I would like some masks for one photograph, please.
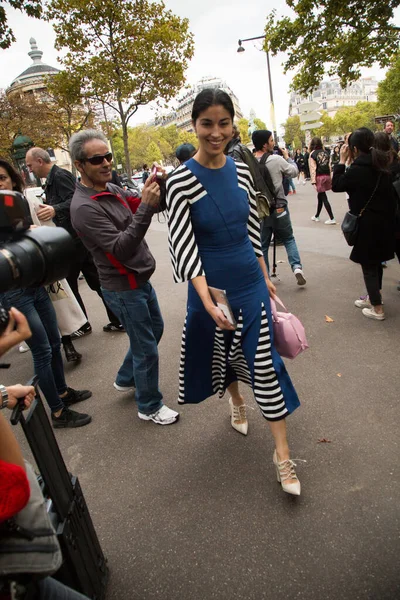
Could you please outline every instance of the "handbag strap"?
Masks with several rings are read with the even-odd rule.
[[[378,177],[377,182],[371,196],[366,204],[360,212],[358,216],[361,217],[368,206],[372,200],[379,186],[381,179],[382,173],[380,173]]]

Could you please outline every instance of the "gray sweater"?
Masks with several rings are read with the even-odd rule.
[[[266,162],[266,166],[271,176],[277,198],[277,208],[287,206],[287,199],[284,192],[282,181],[283,176],[290,178],[298,177],[298,170],[297,166],[292,159],[288,158],[287,161],[279,155],[274,154],[269,156]]]
[[[154,212],[154,208],[146,204],[140,203],[140,199],[111,184],[107,184],[107,191],[99,192],[84,186],[78,182],[71,204],[71,217],[72,225],[86,247],[91,252],[98,270],[101,284],[104,289],[112,291],[122,291],[136,288],[148,281],[155,270],[155,261],[144,238],[152,219]]]

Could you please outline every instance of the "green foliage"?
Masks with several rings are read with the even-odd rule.
[[[144,162],[149,165],[150,165],[155,162],[159,163],[161,162],[163,157],[160,149],[158,145],[153,141],[151,141],[146,150],[145,160]]]
[[[180,18],[167,9],[162,1],[156,3],[148,0],[126,0],[120,3],[113,0],[51,0],[46,17],[53,21],[56,35],[56,46],[57,50],[68,49],[62,61],[69,71],[80,78],[87,95],[100,100],[116,111],[121,122],[124,143],[126,166],[130,172],[127,125],[130,119],[140,106],[161,99],[167,101],[174,97],[185,82],[184,74],[194,51],[193,37],[189,30],[188,20]]]
[[[141,169],[144,164],[156,161],[165,164],[175,164],[176,160],[175,155],[175,151],[178,146],[183,143],[192,143],[197,149],[197,136],[193,133],[178,129],[175,124],[167,127],[149,127],[145,125],[139,125],[138,127],[128,128],[128,142],[130,161],[133,168],[137,169]],[[111,138],[117,163],[121,163],[125,165],[123,154],[123,142],[122,129],[115,126]]]
[[[73,133],[80,131],[84,128],[93,127],[95,122],[95,110],[93,103],[84,97],[81,87],[81,80],[76,74],[65,71],[60,71],[59,73],[46,79],[47,92],[46,97],[41,100],[41,105],[49,120],[53,120],[55,130],[59,132],[60,146],[68,149],[68,142]]]
[[[196,149],[198,145],[198,142],[197,137],[195,133],[186,131],[184,130],[180,130],[178,136],[178,145],[185,143],[189,143],[192,144]]]
[[[377,62],[381,68],[389,66],[393,53],[397,51],[400,38],[400,28],[393,24],[394,9],[400,5],[400,0],[286,0],[286,4],[293,10],[293,16],[276,19],[276,9],[269,13],[265,29],[265,50],[271,51],[273,56],[282,51],[289,53],[288,59],[284,63],[284,72],[297,70],[291,87],[304,96],[316,88],[323,78],[327,67],[328,75],[340,76],[342,88],[360,77],[360,67],[368,67]]]
[[[336,133],[336,126],[333,118],[329,116],[327,112],[323,111],[320,121],[324,124],[320,128],[313,130],[312,134],[319,137],[322,139],[324,138],[329,139],[332,135]]]
[[[302,149],[304,145],[299,137],[295,137],[293,141],[292,148],[293,150]]]
[[[393,58],[391,65],[388,71],[387,71],[385,79],[378,84],[378,99],[382,113],[380,114],[396,114],[400,113],[400,51]]]
[[[305,132],[301,130],[301,124],[299,115],[294,115],[285,120],[287,121],[281,125],[285,130],[284,138],[286,145],[291,145],[295,138],[301,141],[301,147],[305,142]]]
[[[249,127],[249,121],[245,118],[241,118],[237,123],[238,128],[240,133],[241,141],[242,143],[246,145],[250,143],[250,137],[248,133]]]
[[[255,119],[254,117],[254,124],[256,128],[256,130],[266,130],[267,128],[266,124],[260,119],[256,117]]]
[[[32,17],[39,18],[42,13],[42,0],[7,0],[6,2],[9,6],[22,12]],[[0,49],[8,49],[16,39],[11,28],[7,25],[7,15],[4,7],[0,5]],[[3,4],[3,0],[1,0],[1,4]]]
[[[0,91],[0,156],[7,158],[11,158],[11,149],[14,136],[20,132],[31,138],[34,144],[45,148],[58,146],[59,132],[55,127],[53,119],[49,118],[41,103],[36,101],[35,96],[25,96],[21,98],[18,93],[6,95],[4,91]]]
[[[336,113],[333,122],[332,133],[343,134],[353,131],[360,127],[367,127],[373,130],[378,129],[374,121],[374,117],[378,115],[379,111],[377,103],[369,102],[363,101],[365,102],[359,102],[353,107],[341,107]]]

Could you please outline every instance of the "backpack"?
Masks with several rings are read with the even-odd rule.
[[[253,179],[256,196],[257,207],[259,218],[262,219],[270,215],[273,211],[276,203],[276,199],[274,187],[271,176],[265,164],[269,154],[265,153],[259,161],[255,158],[253,154],[245,145],[241,144],[238,148],[242,162],[248,166]]]
[[[330,169],[329,165],[330,157],[326,150],[320,149],[322,150],[316,150],[312,153],[311,157],[315,160],[317,166],[316,175],[330,175]]]

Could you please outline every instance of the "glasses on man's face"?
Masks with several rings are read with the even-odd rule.
[[[112,161],[112,153],[110,152],[103,155],[96,155],[92,157],[88,157],[84,159],[86,163],[86,161],[93,165],[97,166],[102,164],[104,160],[104,158],[107,162],[111,163]]]

